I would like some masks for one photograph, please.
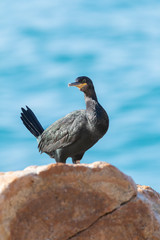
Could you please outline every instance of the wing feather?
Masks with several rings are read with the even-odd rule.
[[[86,119],[85,110],[78,110],[80,111],[75,111],[67,115],[63,118],[55,122],[44,131],[40,137],[40,139],[38,147],[40,152],[49,152],[54,151],[57,149],[65,147],[73,143],[80,137],[81,131],[86,125]]]

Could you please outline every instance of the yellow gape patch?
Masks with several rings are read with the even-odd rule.
[[[83,83],[76,86],[77,87],[80,89],[84,86],[88,84],[87,83]]]

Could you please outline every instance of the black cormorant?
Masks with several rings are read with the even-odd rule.
[[[22,108],[21,118],[24,124],[29,131],[37,138],[39,151],[42,153],[44,152],[54,159],[58,162],[66,163],[66,158],[71,157],[73,163],[79,163],[83,156],[86,151],[90,148],[101,138],[102,138],[107,131],[109,126],[109,119],[107,114],[103,107],[99,104],[92,81],[87,76],[81,76],[76,79],[74,83],[70,83],[69,86],[74,86],[79,88],[84,93],[86,106],[86,110],[80,110],[74,111],[59,120],[50,125],[45,131],[30,108],[26,106],[27,110]]]

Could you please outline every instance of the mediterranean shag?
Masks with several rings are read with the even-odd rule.
[[[39,151],[42,153],[44,152],[56,160],[56,162],[66,163],[66,159],[71,156],[73,164],[79,163],[83,156],[86,151],[90,148],[101,138],[102,138],[107,131],[109,126],[109,119],[107,113],[99,103],[95,91],[94,86],[90,78],[85,76],[77,77],[74,83],[70,83],[68,86],[74,86],[80,89],[80,91],[84,92],[86,106],[86,110],[80,110],[74,111],[59,120],[50,125],[45,131],[38,120],[30,108],[26,106],[27,110],[22,108],[21,118],[24,124],[29,131],[37,138]]]

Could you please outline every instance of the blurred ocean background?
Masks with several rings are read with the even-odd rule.
[[[68,88],[68,83],[74,81],[77,76],[86,75],[91,78],[94,82],[99,101],[109,114],[110,120],[110,127],[108,133],[92,148],[84,155],[82,163],[91,163],[95,161],[105,161],[114,165],[134,179],[136,183],[148,185],[160,192],[160,0],[137,0],[133,1],[123,0],[72,0],[68,1],[60,0],[33,0],[0,1],[0,171],[7,171],[20,170],[30,165],[45,165],[55,161],[45,154],[39,155],[36,140],[23,125],[20,119],[20,107],[27,105],[33,110],[42,124],[45,128],[55,121],[73,110],[85,108],[83,95],[77,88]],[[69,158],[68,163],[72,162]]]

